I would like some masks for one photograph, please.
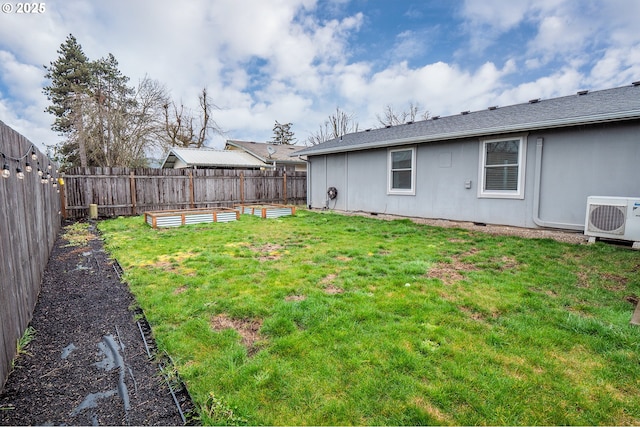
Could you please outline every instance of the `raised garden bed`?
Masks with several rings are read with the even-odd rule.
[[[234,208],[239,210],[243,214],[248,214],[261,217],[262,218],[275,218],[283,216],[295,215],[295,207],[293,206],[276,204],[241,204],[237,205],[234,205]]]
[[[235,209],[220,207],[208,208],[191,209],[168,211],[150,211],[144,213],[145,222],[154,228],[179,226],[188,224],[192,224],[214,222],[227,222],[239,220],[239,211]]]

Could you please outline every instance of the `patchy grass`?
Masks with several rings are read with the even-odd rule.
[[[195,225],[154,231],[139,218],[122,218],[100,223],[108,248],[124,268],[126,278],[151,324],[160,349],[169,352],[198,407],[204,424],[333,425],[422,425],[426,424],[491,425],[627,425],[640,423],[640,328],[628,325],[633,309],[628,297],[640,295],[640,253],[600,243],[588,247],[545,240],[492,236],[466,230],[430,227],[405,220],[386,221],[301,210],[295,217],[264,220],[244,214],[238,222]]]
[[[68,241],[67,246],[73,247],[76,246],[86,246],[91,239],[92,241],[95,237],[94,234],[89,231],[89,223],[85,222],[77,222],[64,227],[64,231],[63,238]]]
[[[28,326],[21,337],[16,341],[16,354],[14,358],[11,363],[11,370],[14,370],[16,368],[16,364],[18,360],[21,356],[26,355],[30,356],[32,355],[27,349],[28,345],[32,342],[36,334],[36,330],[32,326]]]

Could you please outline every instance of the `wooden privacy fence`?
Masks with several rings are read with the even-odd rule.
[[[147,211],[213,207],[229,207],[234,204],[247,203],[269,203],[302,204],[306,203],[306,172],[296,172],[249,170],[199,169],[139,169],[117,168],[95,168],[73,168],[64,177],[64,193],[62,211],[64,218],[73,219],[87,217],[91,203],[98,205],[98,215],[104,217],[138,215]]]
[[[22,336],[32,318],[33,312],[40,290],[44,271],[61,225],[60,214],[60,194],[51,179],[47,179],[46,173],[51,173],[55,180],[55,165],[24,137],[0,121],[0,167],[7,166],[7,176],[0,178],[0,390],[4,387],[12,361],[16,353],[17,340]],[[44,179],[38,175],[38,170],[45,171]],[[18,179],[18,168],[24,175],[22,179]],[[47,169],[52,164],[52,170]]]

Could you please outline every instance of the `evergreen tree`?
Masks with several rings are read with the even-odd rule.
[[[50,84],[42,89],[52,104],[45,110],[56,116],[51,128],[67,138],[55,148],[55,157],[64,167],[81,166],[122,166],[137,167],[146,165],[146,156],[150,148],[159,145],[158,128],[160,120],[150,112],[160,112],[167,99],[166,93],[160,85],[146,78],[140,84],[137,91],[128,85],[129,79],[119,70],[116,58],[111,54],[97,61],[90,61],[73,35],[70,34],[58,50],[59,58],[45,67]]]
[[[274,134],[272,141],[272,143],[276,144],[287,145],[291,145],[295,144],[294,134],[291,130],[292,123],[281,124],[276,120],[273,130]]]
[[[74,36],[70,34],[57,52],[60,57],[45,67],[50,84],[42,89],[52,104],[45,110],[55,116],[52,129],[64,136],[66,140],[54,147],[54,156],[64,168],[76,166],[139,167],[147,165],[147,156],[152,154],[151,150],[164,151],[168,145],[203,147],[211,130],[223,133],[211,116],[212,109],[217,108],[210,100],[205,87],[199,96],[200,110],[197,114],[176,105],[169,97],[165,88],[157,82],[145,77],[135,89],[129,86],[129,78],[119,70],[116,58],[111,54],[96,61],[89,60]]]
[[[60,56],[57,60],[44,67],[47,72],[45,77],[51,81],[51,85],[44,87],[43,91],[52,104],[44,110],[54,115],[55,119],[52,129],[65,135],[71,132],[75,126],[71,117],[73,108],[74,98],[88,93],[91,79],[90,63],[81,46],[73,35],[70,34],[57,52]]]
[[[84,140],[78,133],[82,133],[83,125],[81,115],[76,114],[82,101],[90,92],[91,77],[90,63],[81,46],[73,35],[70,34],[57,52],[60,55],[57,60],[44,67],[47,71],[45,77],[51,81],[51,85],[43,87],[43,91],[52,104],[44,110],[56,116],[51,129],[67,137],[67,141],[57,148],[58,156],[63,158],[65,162],[87,166],[87,158]]]

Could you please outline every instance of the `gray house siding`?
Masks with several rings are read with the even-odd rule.
[[[415,195],[401,195],[387,194],[388,165],[388,148],[376,148],[329,154],[309,155],[309,205],[314,208],[327,208],[327,189],[332,186],[338,188],[338,198],[329,201],[328,208],[339,210],[371,212],[430,218],[438,218],[535,228],[540,226],[573,229],[583,229],[587,196],[595,195],[639,197],[640,191],[640,123],[636,121],[619,124],[605,124],[513,134],[526,136],[524,194],[522,199],[478,197],[481,138],[471,138],[411,144],[406,147],[416,147]]]
[[[552,132],[542,134],[544,138],[541,163],[539,217],[542,221],[569,223],[583,225],[585,220],[586,202],[588,196],[640,197],[640,123],[636,123],[604,124]]]

